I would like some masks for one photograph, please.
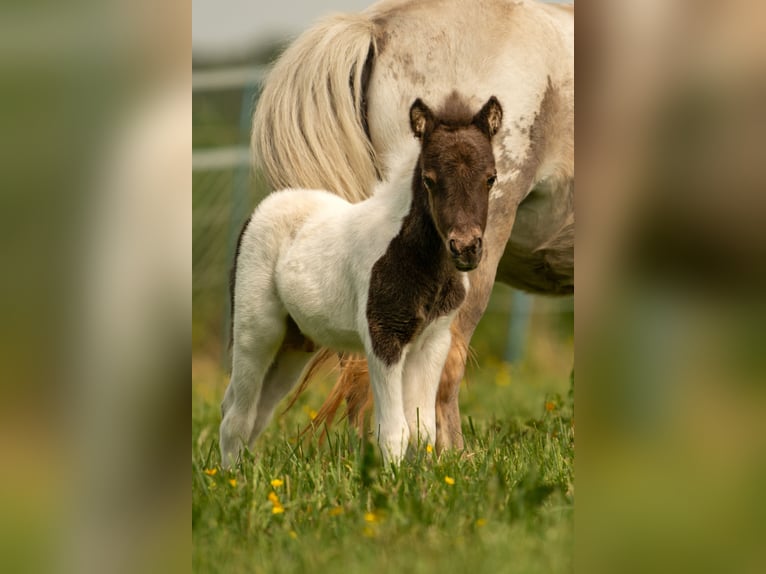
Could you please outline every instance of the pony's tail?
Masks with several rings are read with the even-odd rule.
[[[301,431],[300,436],[322,427],[321,442],[337,417],[341,405],[345,400],[345,410],[339,419],[347,418],[350,424],[362,435],[366,428],[374,405],[372,389],[370,385],[367,361],[363,354],[344,353],[339,355],[328,349],[324,348],[309,361],[298,386],[285,410],[289,410],[324,364],[337,359],[336,368],[340,368],[337,381],[311,423]],[[476,361],[474,352],[458,333],[456,324],[452,322],[451,329],[453,344],[445,364],[443,376],[454,376],[455,371],[463,372],[466,361]]]
[[[337,358],[336,367],[339,367],[339,375],[335,384],[311,423],[301,431],[300,436],[322,427],[320,442],[335,421],[341,405],[345,401],[345,410],[340,419],[348,418],[349,422],[361,435],[364,431],[368,416],[373,406],[373,398],[369,380],[366,358],[363,354],[344,353],[339,355],[325,347],[313,357],[305,369],[298,386],[285,410],[290,409],[317,374],[323,365]]]
[[[337,15],[327,18],[305,32],[287,48],[270,71],[253,117],[252,146],[256,166],[261,168],[273,189],[295,187],[327,189],[351,201],[359,201],[369,196],[378,174],[375,156],[367,131],[365,90],[369,79],[376,50],[375,25],[365,14]]]

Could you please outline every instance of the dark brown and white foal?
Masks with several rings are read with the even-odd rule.
[[[418,143],[404,153],[392,178],[378,186],[370,198],[354,205],[327,191],[289,189],[271,194],[258,206],[241,235],[233,276],[233,363],[231,380],[223,401],[220,441],[224,464],[235,462],[241,447],[250,447],[270,419],[278,402],[294,387],[301,371],[319,347],[366,352],[374,396],[377,437],[386,461],[400,461],[409,442],[434,442],[436,435],[435,400],[441,374],[450,346],[450,325],[469,288],[466,273],[477,267],[482,257],[490,189],[497,175],[491,141],[501,124],[502,108],[494,96],[474,115],[458,94],[452,94],[436,114],[418,98],[410,108],[410,125]]]

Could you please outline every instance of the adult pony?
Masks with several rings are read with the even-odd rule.
[[[491,140],[501,125],[502,110],[497,99],[493,97],[474,115],[456,93],[452,95],[436,115],[418,98],[409,111],[412,132],[421,142],[419,153],[404,153],[401,169],[392,170],[391,180],[379,185],[370,199],[352,204],[329,192],[314,190],[288,190],[271,194],[259,205],[241,234],[233,275],[233,366],[231,380],[223,401],[220,438],[223,463],[235,463],[240,446],[250,446],[268,422],[279,400],[297,383],[297,372],[311,357],[316,345],[366,353],[375,400],[378,439],[385,461],[400,461],[411,438],[430,443],[436,438],[435,398],[451,341],[450,326],[468,291],[468,271],[475,270],[482,258],[490,190],[497,179]]]
[[[464,373],[468,343],[485,308],[495,279],[537,294],[568,294],[573,292],[574,258],[574,108],[573,7],[513,0],[382,0],[360,14],[332,16],[303,33],[277,60],[266,82],[253,118],[252,145],[256,162],[274,188],[319,186],[352,201],[362,200],[374,181],[389,174],[388,159],[411,139],[406,110],[417,95],[430,102],[442,102],[454,90],[468,96],[469,104],[478,106],[494,93],[503,104],[505,122],[493,142],[497,165],[497,181],[490,196],[488,222],[484,242],[485,256],[477,270],[471,273],[469,293],[453,325],[452,346],[444,368],[437,399],[437,449],[463,446],[458,401],[459,385]],[[358,382],[351,408],[359,408],[369,390],[366,378],[347,373],[341,376],[335,396],[350,396],[349,380]]]

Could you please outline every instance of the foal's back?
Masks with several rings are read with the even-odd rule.
[[[410,178],[403,176],[399,179],[381,185],[372,197],[360,203],[351,204],[328,192],[303,190],[290,192],[276,200],[286,212],[296,210],[295,217],[301,221],[292,224],[294,231],[281,248],[275,270],[277,293],[288,313],[306,336],[320,345],[342,350],[363,351],[363,343],[359,334],[364,324],[364,312],[372,266],[384,253],[391,239],[398,233],[411,201],[411,194],[404,183]],[[306,209],[314,210],[306,215]],[[293,200],[293,193],[299,199]]]

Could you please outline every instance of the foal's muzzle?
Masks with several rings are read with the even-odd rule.
[[[483,252],[483,240],[481,234],[460,235],[452,232],[447,242],[450,254],[457,269],[461,271],[469,271],[475,269],[480,263]]]

